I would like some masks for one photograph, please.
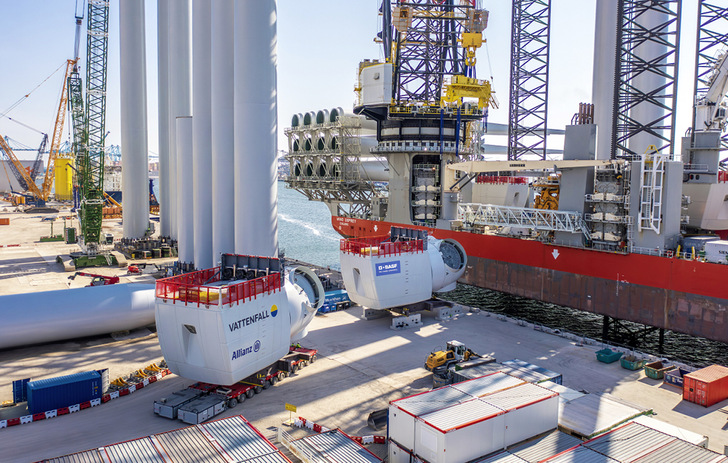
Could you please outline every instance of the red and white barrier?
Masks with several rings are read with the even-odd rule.
[[[312,422],[302,417],[297,417],[294,421],[293,425],[297,427],[310,429],[317,433],[321,433],[330,431],[330,429],[324,426]],[[348,436],[360,444],[386,444],[386,438],[383,436],[372,435],[362,436]]]
[[[155,375],[145,379],[143,381],[123,389],[106,394],[99,398],[66,407],[25,416],[4,420],[0,420],[0,429],[52,418],[63,415],[77,412],[81,410],[97,406],[119,397],[131,394],[133,392],[161,379],[171,372],[165,369]]]

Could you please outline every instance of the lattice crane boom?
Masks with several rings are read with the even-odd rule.
[[[104,199],[103,193],[105,121],[108,37],[109,1],[89,0],[87,14],[86,106],[82,117],[83,99],[80,76],[75,71],[69,80],[69,96],[71,102],[74,126],[74,146],[76,144],[77,178],[81,200],[79,215],[83,244],[90,255],[96,252],[100,239]]]

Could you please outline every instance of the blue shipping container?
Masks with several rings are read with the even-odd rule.
[[[28,382],[27,389],[28,409],[31,414],[39,413],[73,405],[99,398],[102,394],[102,384],[101,375],[96,371],[89,371],[66,376]]]
[[[30,380],[30,378],[25,378],[27,379],[17,380],[13,381],[12,386],[13,384],[13,399],[14,403],[18,403],[27,401],[27,384]]]
[[[338,289],[340,290],[329,291],[325,293],[325,305],[332,305],[338,302],[344,302],[349,301],[348,294],[345,289]]]

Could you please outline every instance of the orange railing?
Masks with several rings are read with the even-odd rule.
[[[356,254],[364,256],[379,256],[383,257],[405,253],[424,252],[424,244],[423,240],[416,240],[391,242],[387,241],[383,242],[379,239],[373,238],[354,238],[356,239],[340,240],[340,251],[347,253]]]
[[[156,282],[156,297],[166,301],[190,303],[206,305],[230,305],[248,300],[255,299],[258,295],[274,293],[282,288],[281,274],[277,272],[262,277],[233,284],[212,285],[220,280],[220,267],[204,270],[161,279]]]

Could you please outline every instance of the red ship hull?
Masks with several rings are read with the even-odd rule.
[[[554,245],[532,240],[421,227],[414,227],[426,230],[433,236],[440,239],[449,238],[458,241],[468,253],[468,268],[461,281],[477,286],[579,309],[728,343],[728,318],[725,311],[728,306],[728,265],[639,254],[623,254]],[[335,230],[344,237],[365,237],[386,235],[393,223],[340,217],[332,217],[332,224]]]

